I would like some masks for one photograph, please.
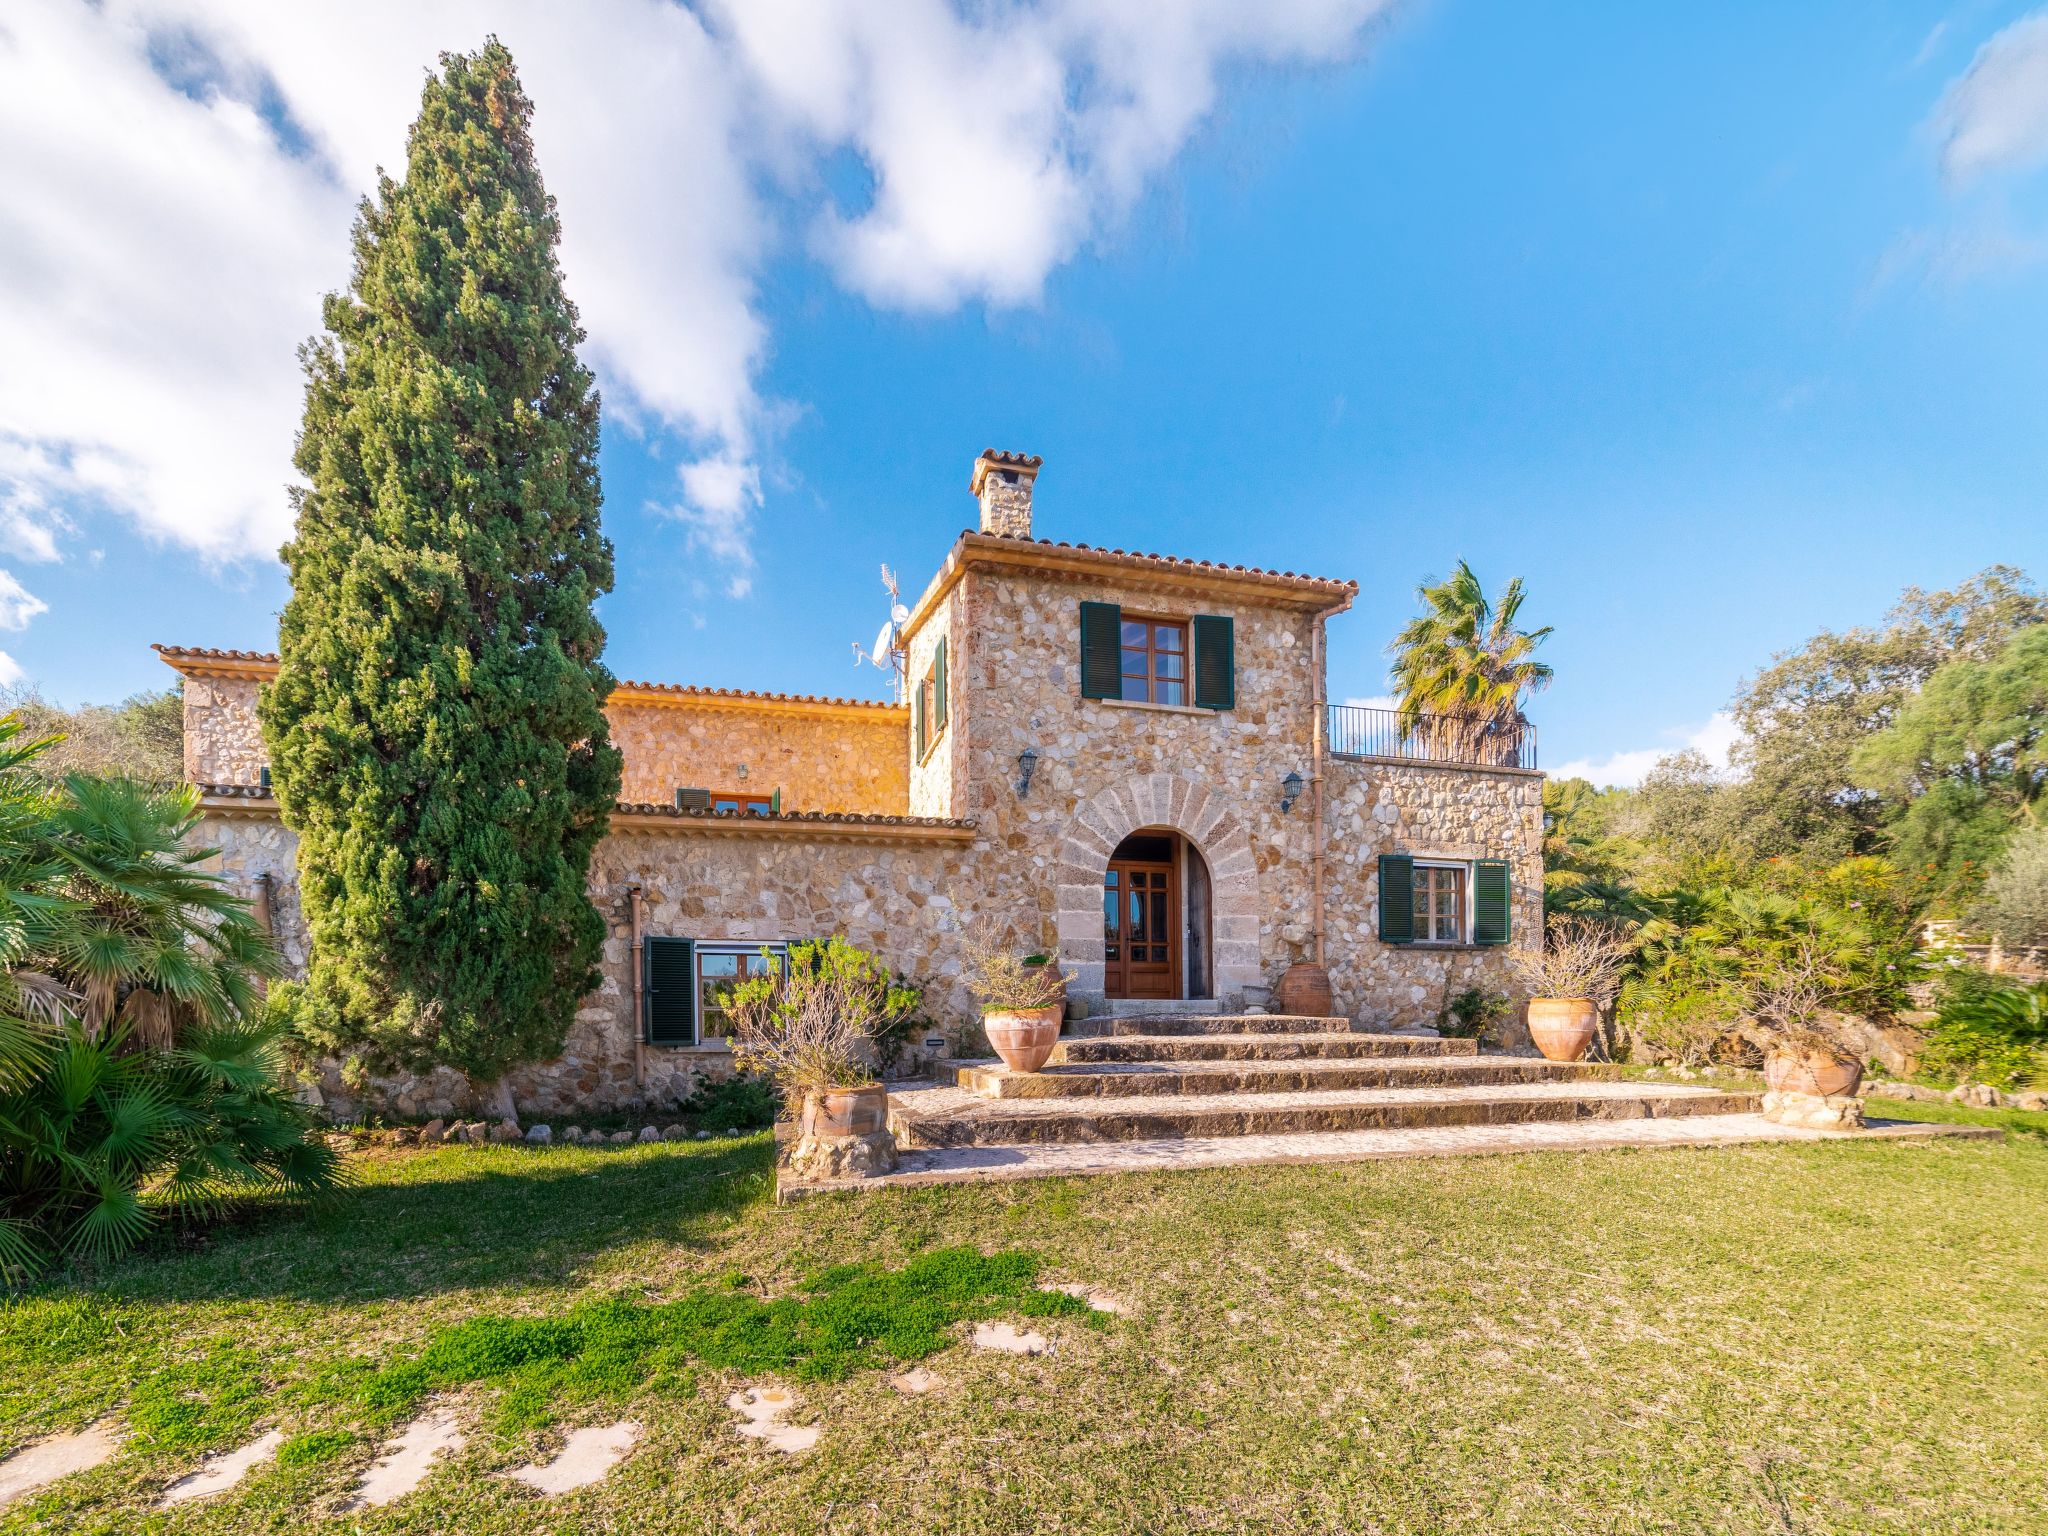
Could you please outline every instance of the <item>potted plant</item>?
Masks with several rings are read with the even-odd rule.
[[[1824,945],[1813,935],[1801,935],[1763,949],[1748,959],[1740,983],[1747,1021],[1763,1041],[1765,1084],[1773,1095],[1801,1095],[1820,1100],[1853,1099],[1860,1084],[1864,1064],[1822,1023],[1822,1015],[1840,979]]]
[[[1548,1060],[1570,1062],[1582,1060],[1598,1032],[1600,1011],[1614,999],[1623,969],[1634,950],[1630,939],[1611,926],[1580,915],[1558,914],[1547,922],[1543,948],[1536,953],[1516,955],[1512,966],[1529,993],[1528,1026],[1532,1041]]]
[[[782,974],[756,977],[731,989],[726,1006],[734,1028],[733,1051],[739,1066],[766,1074],[799,1109],[798,1138],[788,1160],[791,1168],[814,1177],[861,1176],[888,1171],[896,1162],[894,1139],[887,1127],[887,1092],[875,1078],[876,1039],[920,1007],[920,992],[893,981],[887,968],[873,955],[837,938],[790,946]]]
[[[1064,1012],[1065,988],[1070,978],[1059,970],[1056,960],[1044,955],[1019,956],[1000,943],[976,933],[967,941],[964,981],[969,992],[981,1006],[983,1029],[1007,1069],[1021,1073],[1035,1073],[1045,1065],[1058,1038]]]

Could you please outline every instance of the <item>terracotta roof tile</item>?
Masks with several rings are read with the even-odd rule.
[[[1357,581],[1329,578],[1243,565],[1236,565],[1045,539],[994,535],[970,529],[963,531],[963,538],[970,543],[985,540],[1102,558],[1197,575],[1215,574],[1289,583],[1313,590],[1356,593],[1359,589]]]
[[[700,685],[623,680],[616,682],[617,691],[631,690],[697,699],[863,708],[887,712],[903,711],[906,706],[889,702],[829,696],[712,687]],[[166,662],[174,665],[181,661],[277,666],[279,659],[276,653],[215,648],[170,646],[158,643],[152,646]]]

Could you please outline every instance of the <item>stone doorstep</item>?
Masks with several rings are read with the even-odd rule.
[[[1932,1123],[1871,1121],[1859,1132],[1822,1132],[1782,1127],[1751,1113],[1723,1115],[1614,1121],[1570,1121],[1207,1139],[1189,1138],[1090,1145],[976,1147],[905,1152],[897,1172],[872,1179],[831,1183],[778,1182],[778,1202],[836,1190],[875,1191],[957,1183],[1262,1166],[1285,1166],[1538,1152],[1721,1147],[1755,1143],[1790,1142],[2003,1140],[1999,1128]]]
[[[1612,1076],[1612,1070],[1588,1063],[1560,1063],[1528,1058],[1457,1056],[1351,1060],[1310,1058],[1290,1062],[1199,1062],[1192,1065],[1154,1062],[1086,1063],[1051,1066],[1037,1073],[1014,1073],[996,1063],[975,1063],[959,1067],[954,1075],[959,1086],[985,1099],[1049,1099],[1247,1093],[1286,1093],[1365,1088],[1396,1088],[1600,1079]]]
[[[1182,1036],[1277,1033],[1297,1034],[1362,1032],[1349,1017],[1340,1016],[1324,1017],[1312,1016],[1201,1014],[1172,1013],[1124,1017],[1094,1016],[1067,1022],[1063,1034],[1066,1039],[1088,1039],[1137,1035],[1156,1036]]]
[[[1220,1000],[1161,1000],[1117,998],[1106,1000],[1099,1016],[1113,1018],[1173,1016],[1212,1016],[1223,1013]],[[1089,918],[1099,928],[1100,914],[1091,908]]]
[[[1048,1065],[1130,1062],[1284,1061],[1314,1059],[1470,1058],[1479,1055],[1475,1041],[1428,1036],[1351,1033],[1258,1033],[1175,1036],[1133,1035],[1110,1038],[1064,1039],[1056,1044]]]
[[[1132,1097],[1107,1100],[985,1100],[957,1088],[918,1089],[890,1099],[890,1127],[903,1148],[1079,1143],[1315,1133],[1592,1119],[1605,1120],[1757,1112],[1762,1096],[1675,1085],[1669,1087],[1622,1082],[1538,1083],[1493,1086],[1365,1089],[1323,1092]]]

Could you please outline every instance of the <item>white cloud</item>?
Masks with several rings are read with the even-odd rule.
[[[2048,10],[2036,10],[2000,31],[1981,47],[1964,73],[1951,84],[1937,114],[1943,171],[1959,184],[1989,172],[2031,166],[2048,158]]]
[[[1662,758],[1686,749],[1699,751],[1716,770],[1729,772],[1731,753],[1742,735],[1731,715],[1721,710],[1699,727],[1670,732],[1667,745],[1614,753],[1602,759],[1582,758],[1553,767],[1549,775],[1555,779],[1582,777],[1601,787],[1632,786],[1640,783]]]
[[[52,558],[86,509],[112,509],[154,535],[224,559],[271,553],[288,531],[289,458],[302,397],[295,347],[318,328],[319,295],[346,282],[351,209],[380,164],[398,172],[423,73],[443,49],[472,49],[494,31],[512,48],[536,107],[535,146],[563,219],[562,261],[614,423],[680,440],[684,521],[701,548],[745,570],[765,428],[779,413],[759,387],[770,338],[754,286],[785,218],[763,179],[793,200],[813,248],[851,292],[907,310],[1032,303],[1051,271],[1119,218],[1209,115],[1230,66],[1335,61],[1355,52],[1388,0],[1187,0],[1169,8],[1087,0],[957,10],[939,1],[710,0],[708,17],[671,0],[604,0],[570,7],[541,0],[102,0],[24,0],[0,24],[0,356],[35,364],[0,368],[0,540],[30,558]],[[849,152],[867,167],[874,193],[867,207],[827,206],[821,167]]]
[[[31,619],[48,610],[48,604],[25,590],[18,580],[9,572],[0,569],[0,630],[19,631],[26,628]]]
[[[0,650],[0,687],[10,687],[22,680],[24,672],[19,663],[8,653]]]

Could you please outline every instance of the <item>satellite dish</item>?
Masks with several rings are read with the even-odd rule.
[[[892,605],[891,612],[891,624],[895,627],[899,628],[907,623],[910,616],[908,608],[899,602]]]
[[[895,636],[895,623],[891,621],[884,623],[877,635],[872,651],[872,659],[877,668],[884,668],[890,665],[890,654],[894,646]]]

